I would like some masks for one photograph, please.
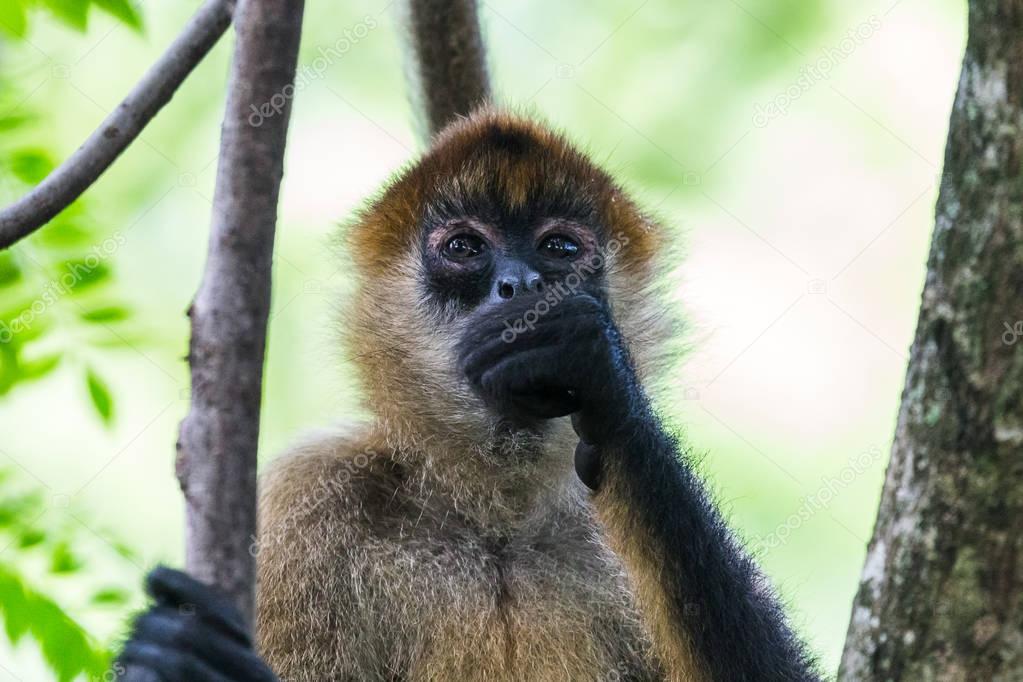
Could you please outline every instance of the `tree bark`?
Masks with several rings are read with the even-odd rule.
[[[399,0],[406,32],[406,51],[412,98],[421,122],[425,123],[431,136],[437,133],[458,116],[465,116],[481,104],[489,100],[491,95],[484,47],[475,0]]]
[[[254,614],[254,558],[248,550],[256,534],[256,463],[266,329],[270,302],[271,264],[278,200],[303,11],[303,0],[239,0],[234,17],[236,42],[222,134],[207,264],[201,285],[189,313],[193,325],[189,356],[192,380],[191,410],[183,422],[178,447],[178,476],[186,501],[186,568],[194,577],[221,588],[234,599],[251,627]],[[253,119],[253,110],[264,113]]]
[[[1023,0],[970,0],[969,37],[949,130],[944,172],[922,303],[879,511],[854,607],[839,676],[843,680],[1023,680],[1023,321],[1023,18]]]

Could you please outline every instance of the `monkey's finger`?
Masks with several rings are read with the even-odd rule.
[[[589,488],[594,491],[598,490],[601,480],[601,467],[600,452],[596,446],[581,440],[575,448],[574,463],[576,472],[581,481]]]
[[[205,682],[233,682],[230,678],[218,672],[190,655],[146,642],[130,641],[117,660],[124,670],[116,679],[126,682],[140,682],[152,680],[152,673],[164,682],[191,682],[201,680]]]
[[[197,616],[244,645],[251,646],[252,641],[240,614],[227,597],[215,589],[193,578],[186,573],[163,566],[159,566],[147,575],[146,584],[147,591],[159,605],[185,610],[192,609]]]
[[[498,327],[503,329],[506,322],[513,325],[520,320],[525,323],[541,320],[554,320],[577,315],[606,314],[607,307],[591,295],[579,292],[560,299],[552,299],[543,295],[517,296],[510,300],[486,305],[479,308],[474,316],[479,321],[492,321],[499,322]]]
[[[476,328],[480,335],[499,336],[506,341],[513,336],[517,340],[528,342],[531,339],[548,337],[552,335],[563,335],[568,331],[576,327],[588,328],[605,326],[609,322],[609,318],[592,297],[587,297],[594,305],[569,305],[565,303],[549,308],[544,312],[528,311],[523,315],[517,316],[503,315],[491,319]]]
[[[599,332],[592,328],[574,328],[564,325],[547,327],[543,332],[524,338],[507,339],[496,336],[482,339],[462,352],[460,366],[463,372],[471,381],[475,381],[489,368],[525,353],[550,349],[559,349],[560,359],[558,363],[563,366],[573,357],[570,350],[577,349],[587,340],[592,340]]]
[[[527,343],[533,339],[542,339],[551,335],[563,336],[573,328],[581,326],[589,328],[606,326],[610,321],[610,316],[600,303],[590,296],[579,295],[572,297],[572,305],[566,300],[555,305],[547,305],[541,308],[536,304],[530,305],[531,297],[482,308],[471,320],[463,337],[463,347],[467,350],[498,340],[508,343]]]
[[[598,415],[593,410],[582,409],[572,414],[572,426],[581,441],[593,444],[604,442],[616,425],[607,423],[609,419],[602,415]]]
[[[232,638],[197,621],[195,616],[182,614],[179,610],[168,607],[157,607],[143,614],[136,622],[133,636],[134,640],[165,647],[170,650],[186,651],[197,659],[217,670],[228,671],[242,679],[254,682],[267,682],[276,679],[266,665],[250,647],[241,645]]]
[[[568,415],[579,409],[580,401],[574,390],[574,382],[567,381],[573,374],[559,370],[558,358],[566,352],[564,348],[542,348],[520,353],[505,359],[484,371],[478,382],[480,394],[498,411],[510,416],[537,419],[549,419]]]
[[[551,419],[569,415],[578,410],[579,402],[570,392],[563,390],[551,391],[553,392],[534,391],[527,393],[517,394],[513,393],[510,399],[517,411],[533,418],[542,419]]]

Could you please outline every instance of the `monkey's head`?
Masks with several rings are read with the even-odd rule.
[[[422,158],[404,171],[358,217],[347,233],[347,245],[356,269],[357,291],[345,328],[348,349],[360,373],[368,407],[402,446],[431,439],[445,443],[491,443],[506,424],[473,394],[458,367],[456,348],[475,317],[487,313],[512,310],[505,333],[509,339],[536,324],[575,295],[585,295],[608,305],[642,376],[666,329],[664,309],[649,299],[666,243],[661,227],[645,216],[610,176],[548,127],[507,113],[484,109],[442,131]]]

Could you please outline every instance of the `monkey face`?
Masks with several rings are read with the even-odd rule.
[[[436,137],[428,151],[396,177],[354,220],[345,238],[355,269],[357,288],[344,322],[345,344],[357,367],[370,410],[397,430],[427,425],[447,443],[451,438],[487,439],[494,425],[459,365],[459,349],[470,329],[500,315],[508,324],[503,333],[515,337],[543,321],[548,329],[558,326],[546,309],[575,310],[572,299],[598,305],[626,338],[641,370],[650,349],[659,347],[668,318],[651,293],[664,243],[661,227],[641,212],[615,180],[563,137],[543,124],[486,108],[452,125]]]

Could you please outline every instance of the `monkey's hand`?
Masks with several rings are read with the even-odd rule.
[[[460,366],[470,383],[490,407],[514,422],[525,423],[572,414],[574,426],[581,439],[580,450],[601,446],[617,438],[628,426],[631,417],[645,409],[646,401],[636,377],[624,343],[606,305],[589,295],[576,293],[552,305],[541,305],[542,297],[519,297],[495,306],[482,307],[470,320],[459,347]],[[584,482],[595,488],[598,465],[592,460],[595,454],[577,451],[577,469]]]
[[[255,652],[241,616],[226,596],[179,571],[159,566],[147,576],[147,591],[156,603],[136,619],[131,635],[118,659],[115,669],[119,672],[118,679],[127,681],[160,680],[164,682],[191,682],[199,680],[215,682],[277,682],[278,678]]]

